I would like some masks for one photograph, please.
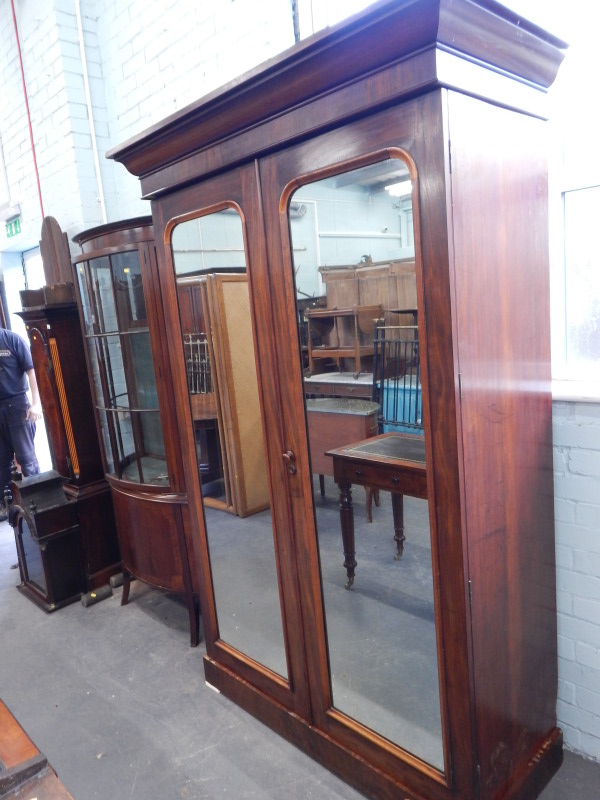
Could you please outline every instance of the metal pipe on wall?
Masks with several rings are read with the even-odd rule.
[[[103,223],[107,224],[107,218],[104,193],[103,187],[95,128],[94,123],[94,118],[88,72],[82,22],[80,0],[76,0],[75,4],[76,12],[77,26],[85,94],[90,128],[94,166],[96,174],[98,189],[98,197],[101,209]]]

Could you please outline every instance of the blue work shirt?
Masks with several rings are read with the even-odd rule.
[[[25,372],[34,368],[29,347],[21,336],[7,329],[0,328],[0,401],[26,393],[29,387]]]

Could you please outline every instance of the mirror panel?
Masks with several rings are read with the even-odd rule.
[[[402,159],[391,159],[303,185],[292,196],[288,211],[296,289],[314,503],[328,644],[332,707],[437,768],[444,769],[430,530],[426,475],[412,196],[413,188],[407,164]],[[335,458],[335,481],[333,449],[344,448]]]
[[[174,227],[171,242],[176,277],[181,330],[202,492],[215,604],[221,640],[279,675],[287,678],[287,669],[264,444],[264,435],[258,388],[257,365],[252,328],[243,229],[239,213],[232,207],[182,222]]]

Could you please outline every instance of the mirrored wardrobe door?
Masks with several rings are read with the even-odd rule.
[[[443,773],[445,767],[434,574],[428,488],[427,441],[428,429],[422,379],[426,358],[422,310],[420,306],[417,214],[418,176],[410,158],[397,150],[393,156],[369,157],[290,180],[294,159],[267,159],[262,165],[265,184],[281,183],[280,232],[284,263],[293,275],[311,481],[309,488],[315,525],[326,654],[318,666],[327,676],[313,676],[313,698],[317,724],[351,745],[425,764],[434,772]],[[303,533],[307,538],[314,529],[306,523]]]
[[[271,301],[266,279],[263,238],[253,235],[261,230],[253,170],[242,171],[186,190],[162,203],[157,215],[164,230],[163,300],[167,338],[171,341],[173,370],[180,380],[174,394],[181,394],[180,423],[185,488],[188,494],[191,522],[197,532],[196,548],[202,580],[201,597],[207,652],[207,679],[218,683],[225,673],[215,674],[214,669],[237,675],[304,717],[308,705],[303,650],[296,621],[299,615],[295,580],[289,578],[293,556],[289,538],[288,469],[283,460],[277,382],[274,372],[275,348],[270,343]]]
[[[182,342],[202,494],[219,637],[225,644],[287,679],[287,671],[266,460],[250,306],[247,263],[241,214],[233,205],[208,213],[201,213],[174,226],[171,241],[179,307]]]

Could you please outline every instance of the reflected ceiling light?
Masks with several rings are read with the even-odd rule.
[[[401,197],[406,196],[411,194],[412,190],[412,184],[410,180],[405,180],[400,182],[399,182],[385,186],[385,190],[389,192],[390,195],[394,197]]]

